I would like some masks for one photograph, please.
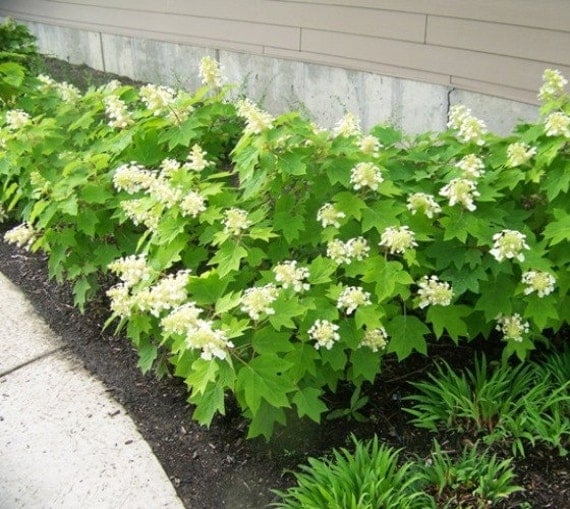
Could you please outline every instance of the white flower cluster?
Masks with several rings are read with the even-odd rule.
[[[129,194],[133,194],[143,190],[147,190],[151,188],[156,178],[153,173],[134,162],[122,165],[116,169],[113,175],[113,186],[119,191],[125,190]]]
[[[471,115],[471,110],[462,104],[458,104],[451,107],[449,111],[447,127],[455,130],[459,130],[464,120]]]
[[[41,87],[42,91],[55,90],[62,101],[73,104],[81,98],[81,91],[75,86],[66,82],[59,82],[44,74],[41,74],[36,77],[42,83]]]
[[[188,347],[194,349],[202,349],[201,358],[205,360],[211,360],[215,357],[222,360],[226,359],[228,355],[228,349],[233,348],[234,344],[230,341],[222,330],[215,329],[212,321],[202,320],[198,320],[196,327],[187,333],[185,342]]]
[[[273,128],[273,117],[268,113],[260,109],[252,102],[248,99],[241,99],[236,104],[238,116],[244,118],[246,122],[246,126],[244,130],[244,134],[259,134],[263,131]]]
[[[526,258],[522,252],[525,249],[530,249],[525,241],[527,236],[515,230],[505,229],[500,232],[493,235],[494,244],[492,249],[489,252],[496,260],[500,262],[506,259],[510,259],[515,258],[521,262]]]
[[[173,206],[182,199],[182,191],[180,188],[172,186],[167,180],[157,177],[154,180],[148,190],[148,194],[154,198],[158,202],[169,208]]]
[[[483,137],[488,131],[484,122],[471,115],[471,110],[463,105],[456,105],[450,108],[448,127],[458,131],[458,138],[465,143],[473,142],[479,145],[483,145],[485,142]]]
[[[160,174],[161,178],[167,178],[165,179],[171,178],[174,173],[179,170],[182,166],[180,162],[174,159],[170,158],[165,158],[160,165]]]
[[[130,288],[124,284],[119,284],[110,288],[106,293],[110,300],[110,308],[113,313],[123,318],[131,316],[134,300],[130,293]]]
[[[81,97],[81,93],[79,89],[75,86],[64,81],[60,83],[56,83],[56,89],[57,93],[61,99],[65,102],[72,104],[78,101]]]
[[[564,94],[564,86],[568,84],[568,82],[560,72],[561,71],[550,69],[546,69],[543,74],[543,84],[539,91],[538,98],[542,101],[548,101],[556,98],[559,96]]]
[[[156,284],[136,290],[128,284],[128,279],[123,280],[120,284],[116,285],[107,291],[107,295],[111,300],[111,308],[113,312],[122,317],[129,317],[134,310],[144,312],[148,312],[154,316],[159,317],[161,313],[177,307],[183,304],[187,297],[186,287],[189,279],[190,270],[183,270],[159,280]],[[120,274],[121,278],[133,275],[128,272],[125,274]]]
[[[370,251],[370,247],[367,240],[364,237],[360,236],[348,240],[345,245],[346,247],[347,254],[351,259],[355,259],[361,261],[368,257]]]
[[[178,334],[183,335],[196,328],[202,310],[196,306],[195,302],[187,302],[175,308],[167,315],[162,318],[160,323],[163,331],[167,334]]]
[[[334,239],[328,242],[327,247],[327,256],[339,265],[343,263],[350,264],[354,259],[361,261],[369,255],[370,249],[368,242],[365,238],[360,236],[361,237],[352,238],[345,242],[338,239]]]
[[[208,160],[204,157],[208,154],[198,144],[194,144],[187,158],[187,162],[183,166],[185,169],[200,172],[209,166],[210,166],[214,163]]]
[[[366,135],[361,138],[358,145],[360,149],[364,154],[374,157],[378,157],[380,149],[382,145],[379,140],[375,136],[371,135]]]
[[[140,311],[147,311],[154,316],[158,317],[163,312],[179,306],[187,299],[187,295],[186,286],[188,285],[190,270],[184,270],[168,276],[149,288],[144,288],[134,295],[135,303]]]
[[[119,191],[123,190],[130,194],[132,194],[143,191],[154,199],[155,201],[163,206],[171,207],[180,202],[183,198],[182,190],[178,187],[172,186],[165,175],[164,166],[160,173],[156,173],[146,169],[132,161],[131,163],[123,165],[116,169],[113,176],[113,185]],[[139,200],[131,200],[131,204],[127,205],[128,202],[121,202],[121,206],[127,213],[136,217],[137,213],[142,213],[145,217],[150,207],[145,207],[143,202]],[[147,224],[147,220],[140,216],[137,222]],[[152,216],[154,217],[155,213],[153,211]],[[154,219],[151,221],[154,225]],[[169,161],[168,165],[172,165]],[[146,208],[143,212],[142,208]]]
[[[6,111],[5,115],[5,119],[7,126],[8,130],[14,131],[18,130],[31,122],[31,118],[29,114],[24,111],[20,109]]]
[[[256,321],[259,320],[262,314],[269,315],[275,314],[275,310],[271,306],[278,296],[279,291],[275,285],[270,283],[262,287],[247,288],[240,299],[241,310],[249,315],[251,319]]]
[[[207,56],[202,58],[200,62],[200,66],[199,75],[203,84],[207,86],[211,89],[216,89],[222,86],[223,82],[220,65],[216,60]]]
[[[420,211],[430,219],[441,212],[441,208],[432,195],[419,192],[409,196],[407,200],[407,207],[411,212],[413,216]]]
[[[333,131],[334,136],[340,136],[347,137],[355,135],[360,135],[361,131],[359,119],[352,112],[347,112],[337,123]]]
[[[348,254],[346,243],[339,239],[334,239],[329,241],[327,245],[327,257],[331,258],[333,261],[339,265],[343,263],[350,264],[352,260]]]
[[[321,222],[323,228],[324,228],[330,225],[336,228],[340,228],[340,224],[339,220],[346,217],[345,213],[337,210],[333,204],[329,203],[325,203],[318,211],[317,216],[317,220]]]
[[[229,341],[223,331],[215,328],[213,322],[199,318],[202,311],[192,302],[187,302],[177,307],[161,320],[161,326],[165,334],[177,334],[185,336],[185,343],[188,348],[201,350],[201,357],[205,360],[211,360],[215,357],[222,360],[227,358],[229,348],[233,348],[233,343]]]
[[[338,298],[337,303],[337,308],[342,309],[344,308],[347,315],[351,314],[360,306],[365,306],[371,304],[369,292],[365,292],[361,287],[352,286],[344,289]]]
[[[387,344],[388,336],[386,330],[382,327],[373,329],[369,330],[366,330],[364,335],[360,343],[360,347],[365,346],[369,347],[373,352],[377,352],[386,348]]]
[[[245,210],[233,207],[224,211],[224,219],[221,221],[224,226],[224,232],[229,233],[233,235],[238,236],[250,227],[252,223],[248,218],[248,214]]]
[[[497,319],[498,324],[496,327],[497,330],[503,333],[505,339],[517,342],[522,342],[524,334],[528,333],[530,329],[530,325],[528,321],[523,321],[522,317],[517,312],[511,316],[498,315]]]
[[[309,337],[316,342],[314,346],[316,350],[322,347],[328,350],[332,349],[334,343],[340,340],[340,335],[338,332],[339,326],[327,320],[316,320],[308,331]]]
[[[126,257],[117,259],[108,265],[109,270],[117,275],[127,287],[132,287],[142,281],[149,281],[155,272],[148,265],[146,255],[131,255]]]
[[[389,227],[385,229],[381,235],[381,241],[379,242],[379,246],[388,248],[390,254],[402,254],[407,250],[419,246],[415,240],[415,234],[407,225],[397,227]]]
[[[114,92],[123,86],[123,85],[119,80],[115,79],[113,79],[102,85],[98,88],[98,91],[105,93],[112,93]]]
[[[37,78],[42,84],[40,87],[42,91],[55,90],[58,96],[65,102],[70,103],[74,103],[81,98],[81,93],[79,89],[73,85],[66,82],[59,82],[44,74],[37,75]]]
[[[175,92],[172,88],[164,86],[158,86],[151,83],[140,88],[140,95],[141,99],[149,110],[152,111],[154,116],[159,116],[166,110],[168,110],[175,101]]]
[[[480,177],[484,174],[484,168],[485,166],[482,160],[474,154],[470,154],[463,157],[455,166],[463,171],[462,178],[474,180]]]
[[[473,142],[479,145],[483,145],[485,142],[483,137],[488,131],[485,123],[481,120],[471,116],[468,116],[463,122],[458,133],[458,137],[465,143]]]
[[[374,191],[378,190],[378,186],[383,180],[380,169],[372,163],[368,162],[360,162],[351,171],[350,181],[353,185],[353,189],[357,190],[366,187]]]
[[[507,148],[507,166],[512,168],[520,166],[524,164],[528,161],[535,155],[537,151],[535,147],[531,147],[526,144],[521,142],[520,142],[510,144]]]
[[[144,225],[149,231],[156,231],[162,212],[162,205],[152,205],[143,199],[133,199],[131,200],[124,200],[120,202],[120,206],[127,216],[133,223],[135,225]]]
[[[305,291],[310,289],[310,284],[305,282],[305,281],[310,275],[308,268],[304,267],[297,267],[297,260],[291,260],[289,261],[285,261],[274,267],[273,271],[275,274],[276,281],[285,289],[291,288],[297,293]]]
[[[476,189],[476,183],[472,180],[464,178],[454,178],[445,186],[440,190],[439,195],[449,198],[449,205],[453,206],[456,204],[461,204],[466,210],[473,211],[477,209],[473,199],[481,195]]]
[[[526,296],[535,292],[541,298],[550,294],[554,291],[556,281],[555,277],[548,273],[543,271],[538,271],[530,270],[532,271],[527,271],[522,274],[522,281],[526,286],[524,293]]]
[[[450,305],[453,295],[452,289],[449,283],[441,281],[440,282],[438,277],[434,275],[428,276],[424,276],[419,284],[418,296],[420,297],[419,307],[423,309],[429,305],[435,305],[446,306]]]
[[[49,76],[44,74],[38,74],[37,79],[43,84],[39,87],[44,91],[46,91],[57,86],[57,82]]]
[[[106,115],[111,119],[108,123],[109,126],[114,128],[123,129],[127,127],[133,123],[133,120],[124,101],[114,95],[105,98],[104,100]]]
[[[198,215],[206,210],[206,199],[199,193],[194,191],[190,191],[184,195],[180,203],[180,207],[183,217],[190,216],[196,218]]]
[[[37,233],[31,225],[27,223],[23,223],[15,227],[8,231],[4,235],[4,240],[10,244],[14,244],[21,248],[24,248],[25,250],[29,250],[35,240]]]
[[[570,117],[564,113],[560,112],[554,112],[549,115],[546,119],[545,124],[546,136],[562,136],[570,139]]]
[[[131,195],[141,191],[153,198],[154,203],[144,199],[125,200],[121,202],[120,206],[135,225],[143,224],[150,230],[156,230],[164,207],[172,207],[179,204],[182,216],[196,217],[206,210],[206,199],[199,192],[191,191],[184,193],[180,187],[173,186],[169,180],[173,173],[183,167],[180,163],[173,159],[164,159],[161,164],[161,170],[158,174],[144,168],[134,162],[123,165],[116,169],[113,178],[114,187],[119,191],[124,190]],[[235,209],[230,209],[227,213],[227,231],[230,231],[229,226],[233,227],[234,233],[239,231],[240,225],[249,224],[246,216],[244,224],[240,213],[235,213]]]

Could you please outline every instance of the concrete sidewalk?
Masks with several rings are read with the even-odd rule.
[[[84,370],[74,358],[66,352],[63,344],[36,313],[18,289],[0,273],[0,509],[31,508],[78,508],[87,509],[184,508],[165,472],[123,408],[108,395],[103,385]]]

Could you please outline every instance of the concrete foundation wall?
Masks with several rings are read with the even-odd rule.
[[[449,107],[460,102],[473,109],[473,114],[483,119],[491,130],[499,134],[508,134],[519,120],[534,121],[537,117],[537,106],[460,89],[449,85],[437,84],[333,66],[228,50],[222,50],[133,36],[121,35],[28,21],[24,21],[35,35],[41,52],[74,63],[84,63],[94,68],[148,82],[158,83],[192,90],[200,86],[198,72],[200,59],[207,55],[219,60],[228,82],[237,84],[236,93],[245,94],[274,114],[294,109],[302,109],[321,126],[330,128],[348,111],[358,115],[365,130],[379,123],[389,123],[411,134],[445,129]]]

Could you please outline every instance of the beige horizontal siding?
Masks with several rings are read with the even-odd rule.
[[[221,43],[228,41],[262,46],[266,44],[291,49],[298,49],[300,28],[291,26],[262,23],[190,16],[183,16],[160,12],[148,12],[118,8],[99,7],[94,0],[92,5],[63,2],[55,2],[47,0],[9,0],[0,5],[14,4],[15,11],[34,21],[62,21],[67,24],[120,34],[135,30],[140,33],[146,32],[151,39],[154,34],[162,34],[162,38],[170,36],[190,36],[194,39],[205,39]]]
[[[360,7],[372,9],[379,9],[453,17],[463,19],[481,20],[499,23],[567,31],[570,24],[570,8],[568,0],[312,0],[308,1],[290,0],[275,0],[283,3],[333,5]]]
[[[541,29],[485,22],[435,16],[428,18],[426,44],[454,48],[458,48],[496,55],[503,55],[546,62],[557,63],[563,65],[569,61],[568,53],[570,49],[570,32]],[[567,8],[570,10],[570,1]]]
[[[210,17],[214,16],[224,19],[255,20],[260,22],[281,24],[303,28],[323,29],[346,33],[356,33],[375,36],[381,33],[383,37],[409,41],[423,42],[425,37],[425,27],[426,17],[422,14],[377,10],[340,6],[301,4],[291,4],[277,1],[255,0],[210,0],[202,2],[189,2],[185,0],[170,0],[169,7],[172,11],[180,14]]]
[[[399,65],[411,69],[425,69],[435,73],[447,75],[451,79],[458,77],[499,84],[516,84],[517,88],[535,91],[540,84],[544,63],[531,60],[526,60],[499,55],[452,48],[387,40],[356,35],[312,30],[302,30],[302,51],[339,56],[350,59],[362,59],[363,55],[376,55],[381,61],[391,65]],[[563,68],[569,74],[570,68]]]
[[[216,49],[227,49],[350,68],[440,84],[517,100],[534,101],[544,68],[555,67],[570,76],[570,0],[315,0],[307,1],[285,0],[212,0],[202,1],[178,0],[0,0],[0,14],[25,20],[86,29],[96,32],[178,42]]]

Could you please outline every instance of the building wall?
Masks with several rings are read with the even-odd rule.
[[[196,86],[196,65],[202,55],[209,54],[219,59],[232,79],[241,85],[243,90],[273,110],[302,106],[327,125],[349,108],[360,114],[366,127],[380,121],[390,121],[409,131],[442,128],[448,106],[459,101],[466,103],[480,116],[491,115],[490,125],[500,131],[508,130],[516,119],[536,116],[536,95],[544,68],[557,68],[570,77],[570,4],[565,0],[221,0],[0,0],[0,14],[26,22],[38,36],[41,49],[58,57],[150,81],[176,82],[185,86]]]

